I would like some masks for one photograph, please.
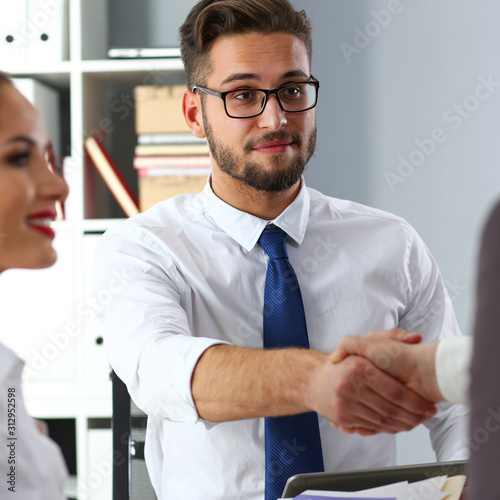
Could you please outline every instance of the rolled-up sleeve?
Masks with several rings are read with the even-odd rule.
[[[415,231],[411,229],[408,245],[408,255],[407,264],[409,284],[409,303],[404,317],[398,325],[407,330],[422,333],[424,342],[461,337],[453,306],[436,263],[426,246]],[[432,444],[438,460],[460,460],[467,459],[469,455],[468,438],[469,410],[466,406],[443,402],[438,405],[438,412],[435,417],[424,424],[429,430]]]
[[[155,237],[139,226],[120,224],[104,234],[98,243],[96,249],[93,283],[94,296],[107,296],[106,304],[99,312],[107,357],[113,369],[126,385],[133,400],[145,413],[158,418],[181,422],[193,423],[200,420],[191,394],[191,378],[198,360],[207,348],[224,341],[192,335],[186,313],[181,305],[178,274],[175,264]]]

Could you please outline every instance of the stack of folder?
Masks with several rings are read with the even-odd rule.
[[[182,97],[186,88],[183,84],[171,86],[139,86],[135,88],[136,112],[136,131],[138,139],[135,149],[134,166],[138,173],[139,185],[139,204],[141,212],[154,204],[167,198],[180,194],[198,192],[202,190],[206,182],[210,167],[209,149],[206,140],[194,137],[186,125],[182,112]]]

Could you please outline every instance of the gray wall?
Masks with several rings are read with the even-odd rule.
[[[492,203],[500,194],[500,35],[498,31],[500,4],[492,0],[356,0],[292,0],[296,7],[306,9],[315,28],[313,71],[321,83],[318,117],[318,150],[306,175],[308,184],[334,196],[351,199],[395,213],[405,218],[417,229],[438,262],[452,299],[462,331],[467,335],[472,332],[477,243],[483,222]],[[434,459],[425,428],[398,435],[399,463],[421,462]],[[486,86],[480,84],[482,80],[494,82]]]
[[[471,333],[474,303],[475,262],[479,232],[490,206],[500,193],[500,84],[500,36],[497,25],[500,18],[500,3],[492,0],[293,0],[295,7],[307,10],[314,27],[313,73],[321,82],[318,116],[318,148],[306,174],[307,184],[333,196],[350,199],[395,213],[405,218],[417,229],[438,262],[453,301],[462,332]],[[175,2],[164,0],[133,1],[110,0],[110,45],[171,45],[176,41],[177,28],[194,1]],[[400,464],[435,460],[424,429],[398,435]],[[479,89],[479,99],[475,95],[482,78],[495,83]]]
[[[173,47],[178,46],[178,30],[191,8],[196,2],[192,0],[109,0],[108,4],[109,38],[109,46],[114,47]]]
[[[413,224],[427,243],[439,264],[455,304],[458,319],[464,332],[470,332],[474,281],[473,271],[478,232],[488,209],[500,191],[499,149],[495,138],[500,130],[500,85],[480,92],[481,101],[473,95],[482,78],[500,83],[499,36],[495,24],[500,6],[492,0],[419,0],[370,0],[352,2],[336,0],[294,0],[293,4],[308,11],[315,29],[313,72],[321,81],[318,121],[319,137],[317,153],[306,175],[308,184],[334,196],[353,199],[403,216]],[[388,5],[399,6],[384,27],[375,21],[374,13],[387,10]],[[358,48],[355,43],[355,34],[366,30],[367,22],[369,35],[365,48]],[[349,44],[357,50],[348,61],[341,49],[341,43]],[[428,141],[435,129],[440,129],[439,143]],[[415,141],[423,142],[428,153],[421,153]],[[403,165],[400,157],[415,164]],[[463,106],[463,118],[455,105]]]

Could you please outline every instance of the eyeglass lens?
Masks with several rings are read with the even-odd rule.
[[[245,117],[259,114],[263,109],[266,99],[266,93],[260,90],[246,89],[243,89],[230,92],[226,95],[226,108],[229,115],[237,117]],[[299,112],[310,108],[314,106],[316,99],[316,86],[312,83],[299,83],[292,85],[288,85],[279,89],[278,94],[279,100],[284,110],[291,112]]]

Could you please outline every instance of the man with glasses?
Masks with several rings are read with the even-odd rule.
[[[182,105],[186,121],[196,137],[208,137],[213,169],[203,193],[169,199],[107,231],[96,251],[95,291],[103,288],[115,271],[129,284],[107,305],[104,326],[106,352],[116,373],[125,382],[135,403],[149,415],[145,454],[151,479],[159,498],[274,499],[280,496],[287,478],[295,473],[385,466],[395,463],[395,434],[428,420],[438,460],[465,459],[466,412],[446,403],[439,410],[364,358],[353,356],[333,365],[328,357],[343,336],[399,327],[422,332],[427,341],[461,334],[434,261],[412,228],[400,218],[356,204],[327,197],[305,186],[302,173],[316,146],[315,108],[320,84],[311,74],[311,27],[304,12],[296,12],[287,0],[202,0],[192,9],[181,29],[181,49],[188,82]],[[357,432],[344,434],[337,426]]]

